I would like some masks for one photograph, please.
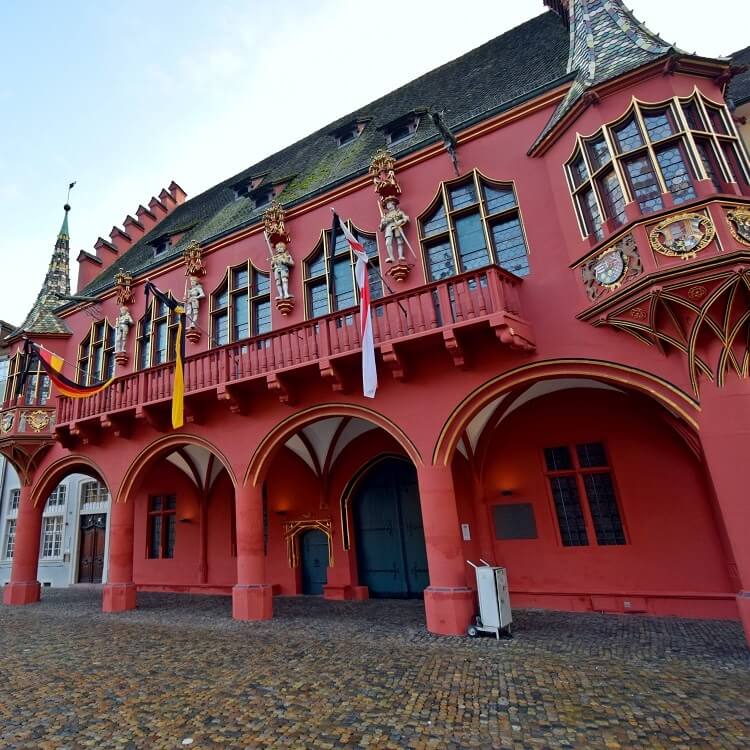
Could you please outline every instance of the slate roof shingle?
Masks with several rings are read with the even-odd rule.
[[[733,65],[748,67],[745,71],[736,75],[731,81],[727,93],[727,98],[731,100],[735,106],[739,106],[750,101],[750,46],[731,54],[730,59]]]

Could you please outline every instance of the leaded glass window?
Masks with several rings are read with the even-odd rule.
[[[137,352],[137,361],[140,369],[144,369],[171,361],[175,359],[178,318],[176,313],[168,308],[163,302],[155,298],[150,301],[146,311],[138,323]]]
[[[174,557],[174,553],[176,538],[176,495],[161,495],[148,497],[147,557],[151,559],[169,559]]]
[[[518,275],[529,273],[528,252],[513,184],[490,181],[475,170],[469,176],[442,185],[434,202],[418,220],[421,241],[428,279],[434,281],[494,263]]]
[[[89,333],[82,342],[79,348],[78,367],[78,382],[84,385],[89,385],[99,383],[109,379],[114,375],[115,367],[114,351],[115,339],[115,329],[106,321],[100,321],[93,324]]]
[[[271,283],[270,274],[257,269],[249,261],[230,269],[210,297],[211,342],[213,346],[219,346],[256,336],[261,336],[271,331]]]

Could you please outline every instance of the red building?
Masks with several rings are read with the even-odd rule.
[[[750,517],[745,470],[750,442],[750,189],[747,154],[734,120],[750,96],[750,75],[728,61],[692,56],[658,38],[613,0],[548,0],[549,11],[298,142],[190,200],[175,182],[79,257],[79,290],[68,300],[68,209],[42,293],[24,325],[9,338],[16,347],[2,419],[0,446],[23,479],[11,581],[3,591],[6,605],[38,601],[37,563],[43,498],[69,472],[84,472],[104,481],[112,496],[109,577],[102,596],[105,611],[136,607],[137,590],[231,593],[236,619],[270,618],[275,594],[323,593],[328,599],[424,595],[428,629],[437,633],[463,633],[475,608],[469,559],[483,558],[507,567],[514,606],[737,619],[750,631]],[[352,256],[343,233],[330,229],[333,205],[368,252],[379,387],[374,400],[362,396],[359,312]],[[179,316],[142,291],[146,279],[182,300],[190,273],[205,293],[185,347],[185,426],[170,427]],[[90,399],[57,395],[37,360],[27,362],[20,349],[23,334],[65,358],[68,376],[86,386],[117,378]],[[274,278],[265,230],[276,250],[291,255]],[[122,306],[134,320],[119,343],[115,329]]]

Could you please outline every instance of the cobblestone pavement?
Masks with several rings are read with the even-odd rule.
[[[103,615],[98,591],[44,591],[41,605],[0,609],[0,748],[46,750],[172,748],[532,748],[685,748],[750,748],[750,657],[738,623],[527,611],[516,612],[514,640],[439,638],[425,632],[421,601],[326,602],[316,598],[276,598],[276,618],[270,623],[234,623],[229,598],[139,594],[139,610],[117,615]]]

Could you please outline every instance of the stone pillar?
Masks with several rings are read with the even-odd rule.
[[[736,565],[741,590],[737,593],[737,605],[747,639],[750,645],[750,503],[748,499],[747,464],[750,453],[750,394],[745,383],[730,382],[720,391],[712,384],[706,384],[701,395],[700,436],[707,465],[715,490],[718,506]]]
[[[129,498],[125,501],[111,502],[111,509],[108,572],[108,581],[103,587],[102,609],[106,612],[119,612],[136,608],[136,587],[133,580],[134,526],[134,499]]]
[[[257,486],[247,485],[235,492],[237,552],[237,583],[233,588],[233,618],[240,620],[267,620],[273,617],[272,588],[266,581],[264,543],[262,486],[259,482]]]
[[[39,602],[41,586],[37,578],[43,506],[33,507],[30,485],[22,485],[16,524],[16,534],[10,582],[4,587],[3,602],[7,605],[21,605]]]
[[[427,628],[430,632],[443,635],[464,635],[475,611],[474,594],[466,585],[466,561],[464,561],[453,479],[450,467],[442,466],[423,466],[417,468],[419,490],[429,572],[430,586],[424,591]]]

